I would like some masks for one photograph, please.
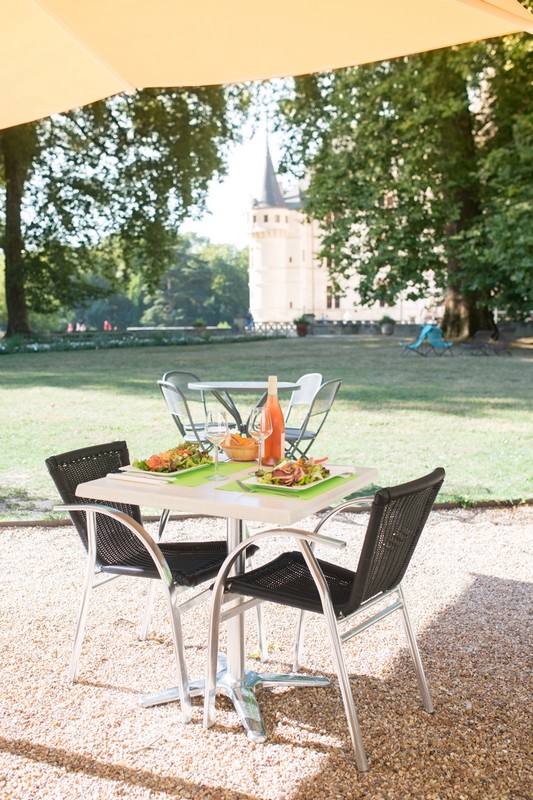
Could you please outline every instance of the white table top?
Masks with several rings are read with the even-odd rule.
[[[268,381],[228,381],[221,380],[217,381],[212,381],[190,382],[188,385],[189,389],[201,391],[216,391],[239,392],[265,392],[268,388]],[[279,381],[277,385],[279,391],[288,391],[299,390],[300,385],[296,383]]]
[[[356,473],[353,478],[312,498],[296,497],[275,494],[222,491],[215,487],[250,475],[250,464],[221,482],[207,481],[199,486],[192,487],[163,483],[155,485],[104,478],[79,484],[75,493],[79,497],[104,501],[129,503],[143,507],[159,508],[185,512],[199,513],[232,519],[246,520],[285,526],[292,525],[307,516],[311,515],[361,488],[374,482],[378,475],[377,468],[354,466],[328,466],[333,475],[348,471]]]

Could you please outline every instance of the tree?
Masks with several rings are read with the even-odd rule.
[[[356,275],[363,304],[383,300],[390,303],[406,288],[411,298],[423,297],[432,278],[445,295],[445,316],[442,324],[448,335],[462,336],[491,325],[494,307],[517,315],[529,313],[532,307],[532,193],[531,129],[533,124],[532,39],[514,35],[503,40],[480,43],[297,80],[294,95],[281,104],[291,133],[290,157],[311,174],[306,204],[307,214],[320,221],[323,232],[322,254],[327,260],[334,279]],[[516,222],[523,226],[517,236]]]
[[[93,248],[102,240],[114,241],[116,251],[99,260],[99,270],[108,291],[127,281],[133,269],[139,269],[147,286],[153,288],[171,260],[176,228],[191,206],[202,204],[210,178],[225,171],[221,147],[235,136],[239,119],[234,112],[242,96],[239,91],[212,87],[186,90],[143,90],[133,96],[121,95],[66,114],[0,131],[0,180],[5,186],[5,226],[3,241],[8,319],[7,334],[30,332],[28,310],[46,312],[101,296],[104,284],[94,280]]]
[[[192,234],[177,238],[174,250],[174,266],[165,272],[161,279],[158,291],[146,300],[147,307],[142,317],[142,324],[166,326],[192,325],[195,319],[202,318],[211,326],[223,322],[232,322],[235,315],[248,307],[248,271],[246,251],[239,251],[228,245],[214,245]]]

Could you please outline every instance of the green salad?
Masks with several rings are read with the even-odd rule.
[[[133,466],[145,471],[166,473],[170,473],[212,463],[212,459],[208,452],[204,450],[197,444],[190,442],[182,442],[173,449],[157,454],[155,454],[146,459],[133,459]]]
[[[316,459],[312,458],[306,459],[302,458],[296,461],[283,460],[272,468],[259,470],[255,473],[260,483],[284,486],[302,486],[322,480],[330,475],[330,471],[322,465],[328,458]]]

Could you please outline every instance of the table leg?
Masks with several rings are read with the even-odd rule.
[[[260,673],[244,669],[245,660],[244,645],[244,614],[236,614],[227,621],[228,656],[219,653],[217,661],[216,691],[226,695],[232,702],[249,739],[254,742],[265,742],[267,735],[255,694],[256,690],[263,687],[272,687],[285,685],[294,686],[319,687],[329,686],[329,678],[296,674]],[[179,700],[179,688],[174,687],[140,697],[140,706],[147,707]],[[228,552],[243,540],[243,524],[241,520],[227,519],[227,532]],[[204,694],[204,679],[190,681],[190,693],[192,697]],[[235,562],[234,571],[238,574],[244,570],[244,554]],[[238,602],[244,602],[244,598],[240,598]]]
[[[229,393],[225,392],[224,393],[212,390],[212,393],[233,418],[235,421],[239,430],[242,431],[245,427],[239,412]]]

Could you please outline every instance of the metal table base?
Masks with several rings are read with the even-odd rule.
[[[323,687],[330,685],[330,680],[324,677],[293,674],[260,673],[249,670],[245,671],[241,680],[236,680],[231,677],[227,664],[227,660],[225,654],[219,654],[217,661],[217,672],[216,691],[222,693],[232,701],[236,711],[250,741],[260,743],[267,740],[267,735],[255,694],[257,689],[283,686]],[[149,707],[178,700],[180,696],[178,687],[173,687],[168,689],[141,696],[139,703],[143,707]],[[204,682],[201,678],[190,682],[190,696],[204,695]]]

